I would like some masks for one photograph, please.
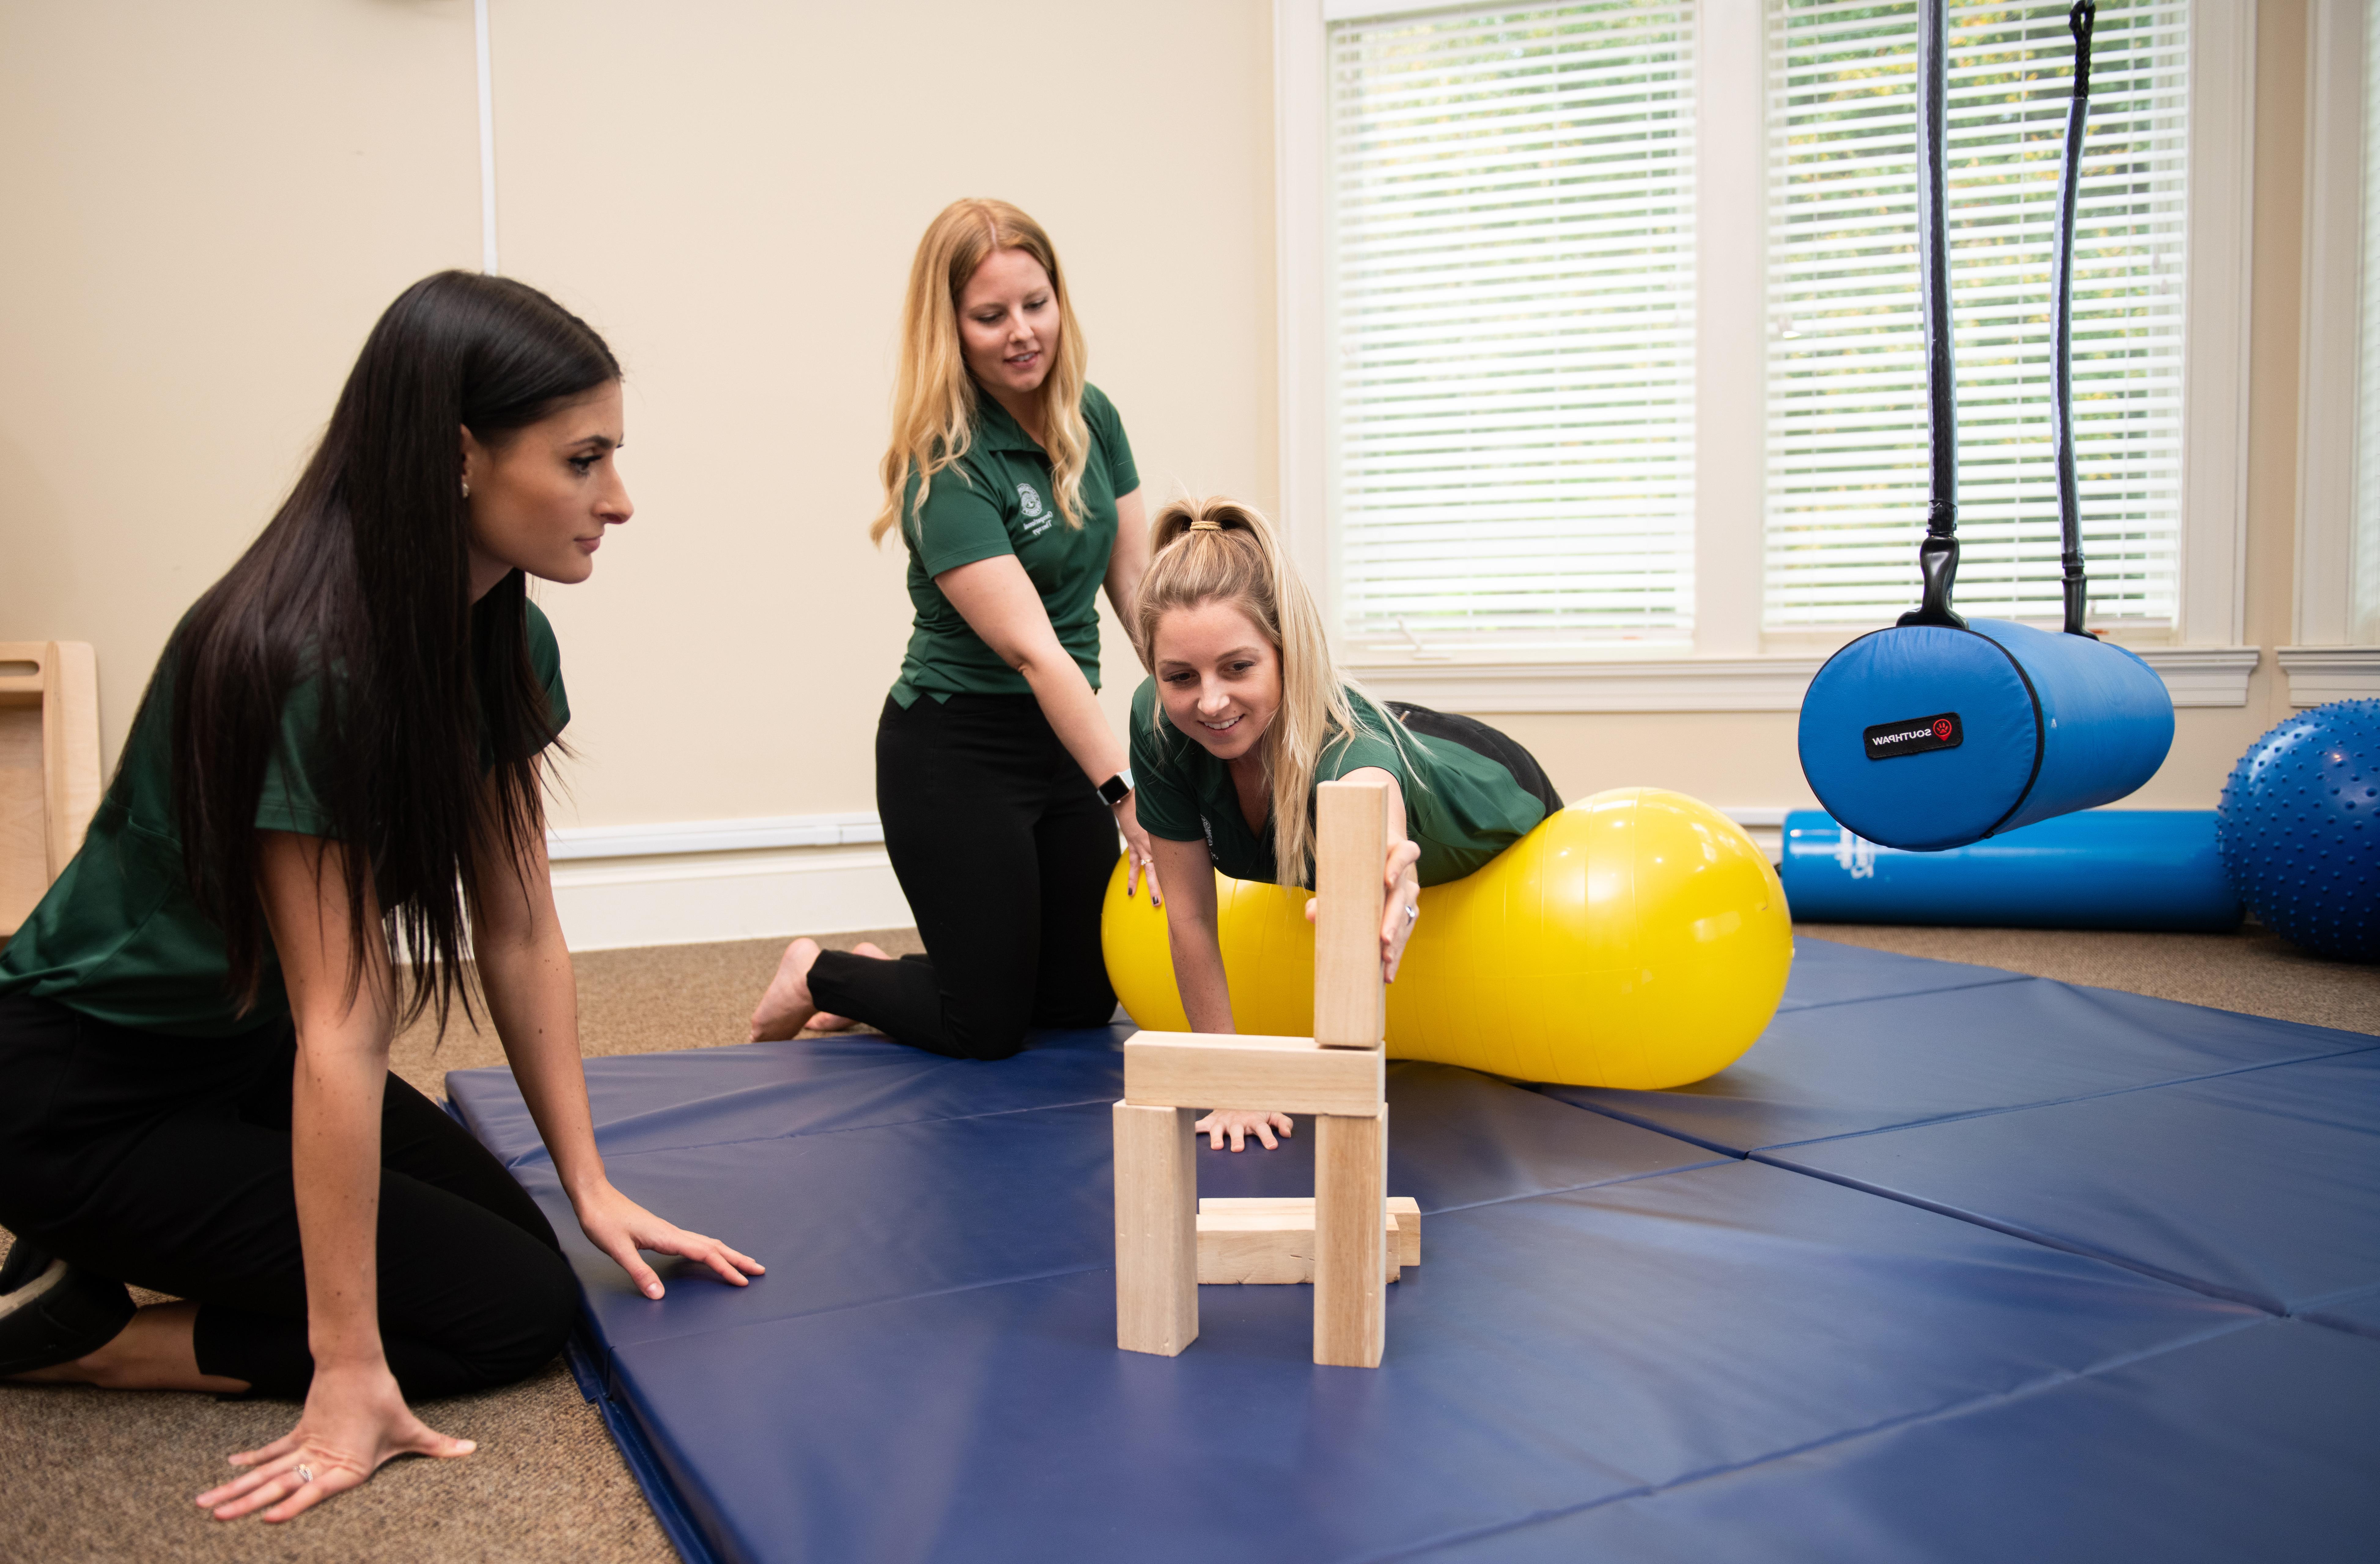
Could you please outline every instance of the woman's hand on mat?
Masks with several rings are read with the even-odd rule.
[[[1390,848],[1384,868],[1385,890],[1383,923],[1380,933],[1384,981],[1392,983],[1418,916],[1418,884],[1415,867],[1421,851],[1416,842],[1403,839]],[[1317,921],[1318,902],[1310,898],[1305,904],[1305,914],[1309,923]]]
[[[1127,861],[1127,896],[1134,894],[1138,879],[1146,875],[1152,907],[1163,907],[1163,898],[1156,869],[1154,853],[1148,835],[1136,819],[1136,795],[1129,794],[1112,808],[1120,829],[1124,838]]]
[[[475,1442],[442,1435],[422,1423],[407,1405],[384,1360],[317,1367],[299,1422],[292,1433],[259,1449],[231,1456],[231,1463],[252,1470],[196,1497],[197,1504],[225,1521],[261,1509],[266,1521],[286,1521],[334,1494],[361,1485],[390,1459],[409,1454],[455,1459],[473,1452]]]
[[[641,1257],[639,1250],[674,1255],[697,1262],[734,1286],[746,1286],[747,1277],[763,1275],[763,1265],[713,1239],[681,1228],[652,1214],[606,1182],[573,1203],[583,1231],[595,1245],[617,1263],[647,1298],[661,1299],[665,1291],[658,1275]]]
[[[1239,1110],[1211,1110],[1194,1125],[1194,1134],[1204,1133],[1210,1137],[1210,1149],[1221,1150],[1227,1134],[1231,1142],[1230,1151],[1243,1152],[1246,1136],[1255,1135],[1267,1150],[1279,1149],[1274,1131],[1284,1137],[1294,1135],[1293,1120],[1284,1113]]]

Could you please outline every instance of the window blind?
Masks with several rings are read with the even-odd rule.
[[[1766,617],[1770,628],[1878,622],[1916,604],[1915,551],[1925,514],[1925,409],[1915,258],[1915,6],[1771,0],[1767,45],[1769,152]],[[2058,165],[2073,55],[2065,4],[1952,3],[1949,9],[1949,223],[1960,412],[1959,608],[1971,614],[2053,618],[2058,613],[2058,510],[2050,445],[2051,276]],[[2073,326],[2078,481],[2095,623],[2171,624],[2178,610],[2182,391],[2187,0],[2100,0],[2094,45],[2092,104],[2076,218]]]
[[[1690,631],[1692,602],[1693,315],[1691,5],[1683,0],[1602,0],[1602,4],[1514,5],[1333,21],[1329,28],[1329,250],[1333,487],[1342,629],[1356,639],[1557,644],[1628,636],[1681,640]]]

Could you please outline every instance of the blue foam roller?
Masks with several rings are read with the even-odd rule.
[[[1839,651],[1821,669],[1803,698],[1799,730],[1800,759],[1806,777],[1829,815],[1870,841],[1916,852],[1950,849],[2126,797],[2155,775],[2169,749],[2175,726],[2170,698],[2160,678],[2131,651],[2087,637],[2044,631],[2010,621],[1978,618],[1963,629],[1901,625],[1864,635]]]
[[[1871,842],[1817,811],[1791,813],[1785,823],[1781,878],[1796,921],[1950,925],[2222,932],[2240,923],[2241,904],[2216,850],[2216,817],[2213,811],[2104,811],[2064,814],[1971,844],[1937,851],[1906,851]]]

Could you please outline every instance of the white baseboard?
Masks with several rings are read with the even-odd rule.
[[[569,860],[553,864],[552,876],[559,919],[571,949],[587,950],[714,942],[910,926],[915,921],[882,849],[787,849]]]

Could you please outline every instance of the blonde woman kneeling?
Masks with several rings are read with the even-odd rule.
[[[1139,815],[1165,887],[1171,955],[1184,1009],[1194,1031],[1222,1033],[1236,1030],[1218,939],[1213,869],[1239,880],[1311,885],[1314,790],[1318,782],[1353,778],[1389,784],[1388,910],[1380,934],[1384,976],[1391,981],[1418,913],[1418,888],[1466,876],[1563,805],[1541,765],[1512,739],[1469,718],[1367,698],[1337,670],[1314,603],[1265,518],[1245,505],[1216,500],[1172,503],[1151,529],[1155,557],[1141,582],[1130,625],[1141,660],[1154,671],[1135,694],[1130,734]],[[1215,1148],[1241,1149],[1251,1133],[1270,1150],[1292,1122],[1281,1113],[1214,1112],[1198,1122]]]
[[[1140,484],[1121,417],[1085,375],[1086,350],[1050,236],[1009,203],[969,199],[953,203],[931,225],[917,249],[905,298],[892,439],[882,462],[883,507],[869,531],[874,541],[897,529],[907,550],[915,629],[878,726],[876,790],[887,851],[926,947],[926,959],[886,959],[873,946],[825,953],[810,939],[792,942],[750,1022],[755,1041],[867,1022],[896,1041],[946,1056],[999,1060],[1019,1050],[1030,1028],[1104,1026],[1115,1008],[1099,946],[1100,906],[1121,832],[1137,880],[1148,870],[1148,844],[1137,823],[1125,748],[1099,706],[1100,591],[1127,617],[1148,555]]]

